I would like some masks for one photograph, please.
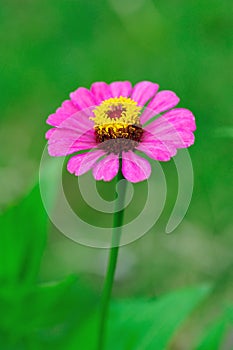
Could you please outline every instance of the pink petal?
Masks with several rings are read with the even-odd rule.
[[[137,150],[138,150],[144,153],[149,157],[156,160],[163,161],[167,161],[176,154],[176,148],[170,144],[166,144],[158,140],[153,140],[146,142],[142,142],[137,146]]]
[[[94,130],[94,125],[93,121],[91,121],[89,117],[92,115],[90,110],[89,113],[85,113],[85,111],[78,111],[80,112],[74,114],[68,118],[65,119],[58,127],[59,129],[64,130],[64,129],[71,130],[75,131],[79,136],[86,133],[91,130]]]
[[[62,103],[61,107],[58,108],[55,113],[50,115],[47,120],[46,122],[51,125],[54,126],[58,126],[66,119],[70,116],[79,111],[79,108],[74,105],[71,100],[67,100]]]
[[[149,163],[146,159],[142,158],[131,151],[127,152],[123,152],[122,155],[122,172],[125,178],[129,181],[134,183],[142,181],[149,178],[149,177],[151,173],[151,167]]]
[[[93,171],[93,175],[96,180],[99,180],[110,181],[117,175],[119,168],[119,156],[114,154],[110,154],[105,158],[101,160],[94,166]]]
[[[81,137],[79,139],[75,134],[72,138],[70,134],[67,134],[67,131],[63,132],[61,136],[60,136],[58,132],[54,132],[52,143],[49,139],[48,147],[48,151],[51,156],[64,156],[77,152],[81,150],[86,150],[96,148],[97,146],[93,135],[93,141],[90,141],[88,143],[85,137],[83,141]],[[56,139],[53,138],[58,138]]]
[[[73,157],[68,161],[67,168],[69,172],[73,174],[73,173],[77,176],[79,176],[85,173],[90,170],[99,158],[105,154],[103,151],[99,150],[82,154],[79,154]]]
[[[81,110],[81,109],[85,109],[96,105],[96,101],[94,95],[88,89],[81,87],[75,91],[70,94],[70,97],[74,104]]]
[[[138,103],[138,105],[142,106],[151,98],[155,95],[159,87],[159,85],[148,81],[143,81],[138,83],[134,86],[133,91],[131,97],[134,100]]]
[[[150,108],[157,112],[157,114],[158,114],[174,107],[178,104],[180,100],[178,96],[172,91],[167,90],[161,91],[152,99],[148,106],[148,108]]]
[[[47,139],[49,139],[56,129],[57,128],[52,128],[50,129],[46,132],[45,137]]]
[[[155,97],[149,102],[148,107],[147,105],[148,110],[153,110],[152,112],[153,116],[155,116],[174,107],[178,104],[180,100],[177,95],[173,92],[164,90],[157,93]],[[148,121],[152,116],[150,113],[143,113],[140,119],[142,124]]]
[[[132,90],[132,86],[130,82],[128,81],[125,81],[121,82],[114,82],[110,84],[110,89],[113,97],[118,97],[123,96],[121,97],[126,97],[130,96]]]
[[[111,90],[109,85],[104,82],[95,82],[97,83],[93,83],[91,87],[91,91],[95,97],[97,104],[101,103],[104,100],[111,98],[112,96]]]
[[[189,110],[180,108],[181,109],[175,109],[168,112],[151,123],[144,128],[145,132],[142,139],[146,142],[150,142],[152,140],[157,140],[166,145],[167,149],[170,149],[170,147],[181,148],[189,147],[190,145],[194,143],[194,136],[192,132],[195,130],[195,120],[193,114]]]
[[[163,117],[165,118],[171,123],[178,129],[184,129],[192,131],[196,131],[196,127],[195,118],[193,114],[190,110],[183,108],[177,108],[175,109],[170,111],[164,114]]]
[[[49,154],[53,156],[62,156],[70,154],[79,151],[79,150],[95,148],[97,146],[95,136],[95,132],[93,128],[93,124],[82,111],[73,115],[67,119],[55,130],[50,135],[48,143]]]
[[[59,125],[59,128],[73,130],[80,134],[86,133],[88,131],[92,129],[93,130],[94,125],[93,121],[90,120],[88,115],[83,111],[79,111],[79,112],[74,114],[65,120],[64,120],[62,124]]]

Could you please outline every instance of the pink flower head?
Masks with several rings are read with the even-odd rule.
[[[67,167],[69,172],[79,176],[92,169],[94,178],[98,180],[111,181],[117,174],[119,170],[119,159],[122,159],[122,171],[124,178],[131,182],[139,182],[149,178],[151,171],[150,163],[141,154],[154,160],[167,161],[176,154],[178,148],[187,148],[194,143],[195,118],[189,109],[181,108],[174,108],[178,104],[179,99],[174,92],[165,90],[158,92],[159,85],[148,81],[139,82],[133,88],[129,81],[107,83],[101,82],[93,83],[90,90],[81,87],[70,94],[70,99],[63,102],[60,108],[48,117],[47,123],[53,126],[46,134],[48,141],[48,151],[51,156],[64,156],[76,153],[69,159]]]

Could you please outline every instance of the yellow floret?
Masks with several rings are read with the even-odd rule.
[[[93,111],[95,117],[89,118],[95,122],[95,126],[102,126],[106,127],[108,125],[112,125],[116,124],[117,130],[120,125],[125,125],[123,126],[138,124],[141,122],[139,116],[141,111],[141,107],[136,104],[138,103],[130,98],[123,97],[121,96],[117,98],[112,98],[105,100],[97,107]],[[113,118],[109,117],[110,113],[117,109],[119,107],[121,111],[119,117]]]

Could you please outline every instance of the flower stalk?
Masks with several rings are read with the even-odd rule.
[[[124,216],[124,205],[126,189],[127,181],[124,181],[121,185],[119,189],[118,196],[118,200],[116,200],[116,205],[114,213],[113,221],[112,244],[110,250],[106,276],[104,284],[103,291],[100,308],[100,319],[98,345],[97,350],[103,350],[104,346],[106,330],[106,325],[108,316],[108,312],[111,296],[114,279],[117,263],[122,227]],[[120,167],[116,180],[116,184],[117,183],[124,178]]]

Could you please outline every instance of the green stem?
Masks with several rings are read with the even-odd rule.
[[[120,210],[123,206],[125,198],[127,180],[123,182],[125,183],[121,185],[118,195],[118,199],[116,202],[116,207],[114,213],[113,221],[112,244],[110,251],[107,270],[106,277],[104,284],[102,298],[101,302],[100,317],[100,323],[98,345],[98,350],[104,350],[104,345],[106,326],[108,311],[111,295],[112,288],[114,280],[114,276],[116,268],[119,248],[119,244],[121,235],[124,213],[124,209]],[[120,169],[117,178],[117,183],[124,178]]]

